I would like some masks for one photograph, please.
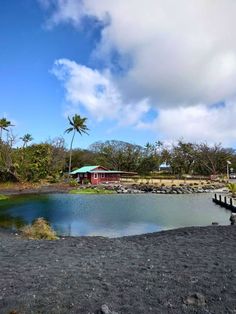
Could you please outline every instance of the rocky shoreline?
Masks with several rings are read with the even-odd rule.
[[[97,186],[87,185],[75,187],[71,187],[67,184],[46,185],[42,185],[38,187],[29,187],[25,188],[19,187],[0,189],[0,194],[7,195],[35,194],[64,193],[68,193],[70,190],[91,188],[95,189],[104,189],[113,191],[119,194],[137,194],[144,193],[167,194],[182,194],[203,193],[207,193],[216,191],[220,189],[221,190],[225,188],[226,184],[224,183],[197,184],[192,184],[184,183],[177,186],[173,184],[172,186],[166,186],[163,184],[159,185],[145,184],[114,184],[110,183],[110,184],[101,185]]]
[[[115,191],[119,194],[137,194],[144,193],[167,194],[182,194],[203,193],[207,193],[216,191],[220,189],[224,189],[225,187],[225,183],[215,183],[213,184],[196,185],[192,184],[182,184],[178,186],[174,185],[170,186],[160,185],[161,186],[147,184],[143,184],[121,185],[110,185],[106,186],[106,189],[114,190]],[[96,188],[96,186],[93,187]]]
[[[211,313],[218,314],[227,313],[232,314],[236,312],[236,276],[235,272],[236,258],[236,226],[209,226],[178,229],[156,233],[112,239],[100,237],[68,237],[53,241],[41,241],[25,240],[20,237],[0,229],[0,314],[31,314],[35,313],[54,314],[146,314],[153,313],[172,314],[197,313],[202,314]]]

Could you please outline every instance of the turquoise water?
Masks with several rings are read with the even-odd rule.
[[[229,224],[229,220],[230,212],[212,203],[212,194],[180,195],[157,195],[153,194],[135,195],[83,195],[53,194],[51,195],[18,196],[10,200],[0,202],[0,226],[15,229],[32,222],[35,218],[42,217],[46,218],[57,232],[61,235],[70,235],[74,236],[85,235],[96,235],[114,237],[129,235],[140,234],[181,227],[190,226],[201,226],[210,225],[213,221],[222,224]]]

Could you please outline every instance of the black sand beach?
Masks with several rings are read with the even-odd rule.
[[[236,226],[210,226],[202,227],[186,228],[158,233],[112,239],[97,237],[70,237],[53,241],[40,241],[26,240],[2,230],[0,232],[0,314],[16,313],[20,314],[31,313],[46,313],[50,314],[69,313],[195,313],[236,313]]]

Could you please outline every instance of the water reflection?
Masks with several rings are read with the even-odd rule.
[[[77,195],[55,194],[53,195],[41,195],[26,197],[18,197],[0,204],[0,222],[7,227],[16,226],[32,222],[35,218],[42,217],[48,220],[60,235],[96,235],[113,237],[126,235],[139,234],[186,226],[201,225],[208,225],[215,221],[227,225],[230,213],[212,203],[210,194],[198,195],[156,195],[152,194],[144,195]]]

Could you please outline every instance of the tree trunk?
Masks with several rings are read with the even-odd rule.
[[[76,130],[74,128],[74,131],[71,142],[70,149],[69,164],[69,175],[71,171],[72,156],[72,147],[75,135]]]

